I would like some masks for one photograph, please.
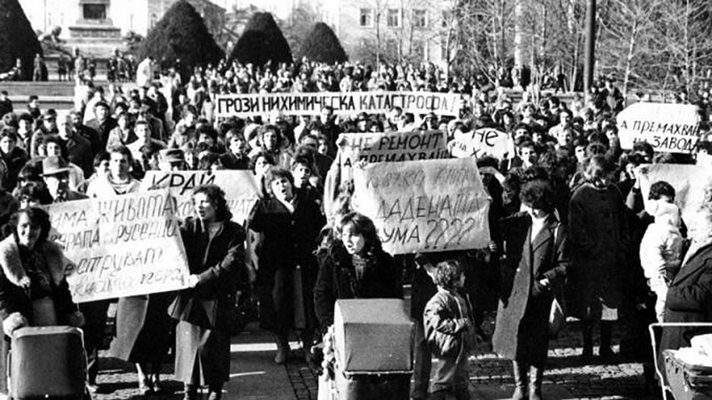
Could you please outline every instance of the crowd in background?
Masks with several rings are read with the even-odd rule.
[[[257,258],[243,265],[245,233],[240,225],[231,225],[220,188],[204,188],[193,195],[199,219],[186,222],[193,291],[179,295],[180,301],[217,297],[217,319],[239,280],[252,282],[261,308],[261,327],[274,333],[278,351],[274,361],[284,364],[290,354],[287,339],[295,327],[308,350],[332,322],[335,299],[357,297],[402,297],[403,278],[414,281],[412,316],[420,322],[416,350],[414,399],[427,394],[432,346],[427,316],[438,304],[427,303],[439,288],[470,295],[471,318],[452,332],[467,328],[483,341],[491,338],[481,326],[484,316],[498,310],[497,323],[506,326],[508,318],[524,318],[536,328],[556,295],[566,299],[567,312],[581,321],[584,360],[593,358],[595,325],[600,331],[599,358],[613,359],[612,330],[623,315],[621,353],[649,362],[647,334],[630,321],[664,319],[667,308],[693,307],[676,302],[656,306],[656,295],[668,297],[687,244],[685,226],[674,206],[675,191],[669,183],[657,182],[650,194],[660,216],[645,213],[636,167],[652,163],[709,163],[712,146],[706,139],[707,122],[702,123],[703,139],[692,154],[656,153],[647,142],[637,142],[629,151],[620,147],[615,117],[627,103],[612,79],[602,79],[592,93],[564,100],[554,95],[525,91],[517,98],[477,77],[449,76],[432,64],[326,65],[306,61],[272,68],[223,63],[180,77],[180,65],[157,74],[155,61],[147,58],[137,65],[137,88],[124,90],[118,83],[103,87],[89,83],[79,86],[73,112],[45,109],[35,95],[22,105],[11,104],[6,93],[0,93],[0,177],[0,225],[12,236],[17,209],[49,203],[133,192],[147,170],[251,170],[259,178],[264,194],[248,221],[249,229],[262,240],[253,248]],[[350,200],[354,185],[342,181],[338,195],[324,199],[340,133],[443,130],[451,141],[486,126],[509,134],[514,150],[501,160],[484,156],[476,161],[492,201],[489,218],[493,241],[488,248],[418,257],[393,257],[382,250],[373,222],[354,212]],[[458,117],[408,113],[396,106],[384,114],[337,115],[327,106],[314,116],[297,117],[275,113],[263,117],[216,119],[214,105],[215,94],[369,90],[405,90],[461,93],[462,99]],[[197,350],[180,352],[180,379],[186,383],[186,399],[195,398],[197,387],[204,383],[218,399],[229,365],[224,348],[229,341],[212,311],[204,314],[177,304],[170,314],[181,322],[178,346]],[[153,294],[139,306],[120,299],[118,322],[119,357],[139,364],[139,384],[146,392],[160,390],[160,363],[168,349],[132,335],[135,326],[164,338],[171,321],[164,319],[170,300]],[[529,383],[533,399],[540,390],[548,337],[522,339],[526,332],[504,332],[499,327],[494,336],[495,349],[515,360],[515,378],[520,392]],[[541,277],[522,283],[511,260],[524,258],[522,247],[535,250],[539,231],[549,231],[555,245],[542,253]],[[667,269],[648,268],[641,247],[674,229],[678,232]],[[89,332],[101,330],[106,318],[106,304],[80,304]],[[530,297],[542,303],[512,313],[502,301],[513,298],[516,285],[525,285]],[[434,391],[463,389],[453,386],[447,371],[465,368],[459,353],[451,364],[434,364],[445,384],[436,380]],[[102,339],[87,333],[87,347],[94,355],[89,384],[96,385],[96,351]],[[664,221],[661,234],[644,240],[649,224]],[[463,304],[461,298],[442,297],[439,304]],[[210,361],[206,341],[222,356]],[[706,121],[706,98],[699,98],[700,109]],[[149,313],[136,313],[136,307],[148,307]],[[695,300],[709,305],[707,297]]]

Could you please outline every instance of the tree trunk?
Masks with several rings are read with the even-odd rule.
[[[638,32],[639,21],[635,20],[632,27],[628,50],[626,58],[626,64],[624,76],[623,89],[623,98],[626,99],[628,98],[628,91],[629,81],[630,75],[632,71],[632,61],[634,57],[634,53]]]
[[[521,25],[523,17],[523,0],[515,0],[514,13],[514,50],[513,48],[514,63],[516,67],[520,67],[524,64],[523,59],[523,42],[522,44],[523,36],[522,27]]]

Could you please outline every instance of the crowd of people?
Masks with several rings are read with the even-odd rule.
[[[186,219],[181,230],[191,273],[186,291],[119,298],[115,336],[109,354],[137,365],[139,388],[145,394],[162,391],[160,374],[174,333],[176,377],[185,384],[185,400],[196,399],[199,387],[208,386],[210,400],[220,399],[230,366],[228,318],[238,289],[251,286],[259,302],[260,327],[274,334],[276,363],[290,362],[289,335],[297,332],[311,367],[320,368],[311,350],[332,323],[337,298],[402,298],[404,278],[413,283],[411,315],[416,322],[415,365],[412,399],[442,398],[449,393],[467,399],[467,356],[477,340],[491,341],[495,352],[513,361],[516,399],[539,399],[547,354],[549,313],[554,298],[565,303],[568,315],[579,318],[583,343],[582,358],[587,362],[594,358],[593,326],[601,330],[597,357],[606,362],[614,358],[612,332],[620,318],[643,313],[652,321],[711,321],[709,229],[687,229],[674,203],[675,191],[668,181],[654,183],[648,199],[657,205],[651,215],[645,211],[636,167],[651,163],[709,163],[712,145],[704,139],[693,154],[656,153],[650,144],[638,141],[631,150],[621,149],[615,118],[626,102],[612,80],[607,80],[585,97],[574,96],[570,103],[550,94],[534,101],[525,91],[520,101],[467,77],[447,77],[433,65],[328,66],[310,62],[262,68],[238,64],[196,69],[185,84],[176,70],[155,76],[151,58],[138,65],[139,87],[124,92],[119,86],[82,85],[72,112],[43,109],[35,95],[24,108],[12,104],[6,93],[0,93],[0,225],[6,238],[0,245],[0,315],[3,319],[5,352],[13,331],[21,326],[65,323],[84,327],[89,363],[88,387],[97,391],[98,352],[103,343],[109,300],[73,305],[65,279],[53,261],[62,253],[48,238],[49,218],[40,205],[89,198],[107,198],[137,191],[146,170],[252,170],[264,193],[245,224],[234,223],[222,189],[214,185],[200,186],[192,193],[196,216]],[[514,152],[501,159],[482,157],[476,161],[491,202],[489,220],[492,240],[486,249],[394,256],[384,251],[373,221],[353,210],[353,182],[341,182],[336,194],[328,190],[340,133],[442,130],[451,141],[484,126],[510,134]],[[415,115],[395,106],[384,114],[336,115],[331,107],[322,108],[319,115],[296,117],[276,113],[263,117],[215,119],[214,96],[221,93],[257,93],[326,90],[347,92],[365,90],[420,90],[462,93],[459,116]],[[621,352],[650,363],[649,350],[639,340],[647,335],[622,324]],[[684,332],[669,330],[662,341],[673,348],[684,345]],[[485,315],[496,312],[496,326],[491,338],[482,325]],[[712,221],[711,210],[701,210],[701,219]]]

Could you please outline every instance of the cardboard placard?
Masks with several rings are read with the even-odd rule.
[[[617,117],[618,134],[622,149],[632,149],[634,143],[640,141],[646,141],[653,146],[654,150],[659,152],[690,153],[694,151],[699,140],[701,117],[697,106],[686,104],[640,103],[635,103],[623,110]]]
[[[205,184],[216,184],[224,191],[228,206],[233,215],[232,220],[243,225],[248,217],[251,210],[259,198],[258,183],[252,171],[246,170],[193,171],[148,171],[142,182],[142,191],[157,189],[169,189],[178,202],[177,209],[177,214],[180,219],[193,215],[192,192],[195,187]]]
[[[482,183],[475,159],[471,158],[456,159],[413,161],[398,163],[377,163],[354,169],[354,181],[355,187],[354,202],[356,210],[370,217],[376,225],[385,250],[392,254],[402,254],[418,252],[437,252],[451,250],[485,248],[490,240],[488,213],[491,200]]]
[[[507,154],[511,151],[510,139],[508,134],[491,128],[482,128],[480,129],[466,133],[465,136],[452,140],[448,145],[452,156],[460,158],[467,157],[473,157],[477,158],[485,156],[491,156],[500,159],[504,159]]]
[[[51,216],[52,229],[49,238],[63,246],[67,264],[67,278],[74,301],[78,303],[113,298],[185,289],[189,272],[185,249],[181,238],[179,221],[176,217],[176,201],[167,190],[144,193],[132,193],[104,200],[91,199],[52,204],[44,207]]]

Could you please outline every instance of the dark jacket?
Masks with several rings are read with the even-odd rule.
[[[244,267],[244,249],[245,235],[244,230],[239,224],[229,221],[224,221],[219,231],[212,239],[208,239],[208,234],[203,228],[199,219],[188,217],[180,230],[186,251],[191,274],[198,274],[199,282],[195,288],[181,291],[169,308],[169,313],[172,318],[208,328],[227,330],[229,326],[230,314],[235,302],[235,295],[237,290],[238,278]]]
[[[665,322],[678,323],[694,323],[705,322],[712,323],[712,244],[707,244],[690,257],[677,274],[669,287],[666,300],[665,317]],[[666,327],[663,331],[660,346],[661,350],[668,349],[677,349],[683,347],[689,347],[691,337],[702,333],[709,333],[712,329],[708,328],[672,327]]]
[[[319,271],[314,290],[314,300],[317,317],[323,330],[333,323],[333,318],[335,302],[339,299],[368,298],[403,298],[403,292],[401,278],[401,271],[392,256],[380,249],[375,250],[365,269],[361,281],[357,280],[351,256],[338,240],[330,250],[320,261]]]
[[[220,161],[225,169],[232,170],[246,170],[250,169],[249,165],[251,160],[245,155],[239,159],[233,152],[228,151],[220,156]]]
[[[465,352],[474,351],[474,323],[471,305],[467,299],[449,291],[440,289],[428,302],[424,311],[423,317],[425,337],[435,355],[444,358],[456,358],[461,351],[462,346],[466,345]],[[459,302],[456,296],[460,297]]]
[[[546,220],[542,230],[531,240],[531,218],[524,212],[502,220],[502,239],[506,244],[506,256],[502,264],[502,285],[493,341],[494,351],[504,358],[522,361],[541,362],[545,359],[548,346],[548,320],[551,304],[555,296],[563,287],[569,263],[566,229],[552,215]],[[545,278],[549,280],[551,286],[545,287],[537,282]]]
[[[84,178],[88,177],[94,172],[93,159],[93,154],[92,146],[89,140],[80,135],[78,132],[74,132],[72,137],[66,139],[66,140],[60,137],[60,139],[65,146],[67,153],[67,157],[68,161],[75,164],[81,168],[84,174]]]
[[[574,192],[570,202],[569,215],[571,258],[571,267],[568,275],[570,298],[568,311],[575,317],[586,318],[586,309],[599,298],[607,307],[618,308],[621,297],[621,287],[627,259],[626,254],[630,241],[629,228],[623,198],[617,187],[610,185],[604,188],[597,188],[589,183],[584,183]]]
[[[99,140],[100,149],[105,149],[109,138],[109,134],[114,128],[118,127],[118,123],[113,117],[108,117],[105,121],[101,122],[95,118],[88,121],[85,125],[97,132]]]
[[[0,154],[7,167],[7,175],[2,182],[3,187],[10,192],[17,184],[18,175],[21,169],[29,159],[26,151],[19,147],[15,147],[10,154]]]

